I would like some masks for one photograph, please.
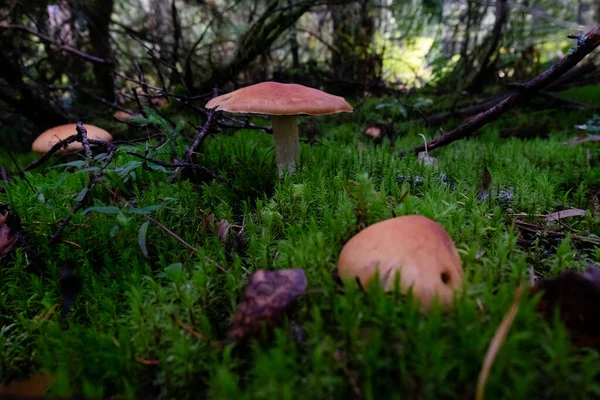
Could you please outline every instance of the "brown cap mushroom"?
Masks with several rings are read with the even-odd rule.
[[[118,110],[113,114],[113,118],[120,121],[129,121],[133,116],[133,112],[130,110],[122,111],[124,110]]]
[[[233,92],[219,96],[211,100],[206,104],[206,108],[233,113],[256,114],[270,115],[272,120],[273,134],[275,144],[276,160],[280,175],[287,169],[292,173],[295,169],[295,160],[299,156],[300,148],[296,115],[317,115],[332,114],[342,112],[352,112],[353,107],[341,97],[332,95],[316,89],[296,84],[286,84],[274,82],[264,82],[239,89]]]
[[[63,140],[77,133],[76,124],[72,124],[62,125],[49,129],[36,138],[32,145],[32,151],[40,153],[47,153],[58,141]],[[112,135],[103,129],[93,125],[88,124],[84,124],[89,139],[108,141],[112,141]],[[59,153],[73,152],[82,149],[83,145],[79,142],[74,142],[69,144],[66,149],[59,149]]]
[[[348,241],[341,252],[338,263],[338,273],[342,279],[358,278],[363,287],[367,287],[378,269],[381,286],[387,291],[394,289],[396,273],[400,271],[400,291],[405,294],[411,286],[414,296],[425,310],[430,308],[436,295],[440,300],[443,307],[451,306],[453,293],[461,287],[463,272],[460,257],[451,238],[440,224],[422,216],[410,215],[390,219],[371,225],[360,232]]]

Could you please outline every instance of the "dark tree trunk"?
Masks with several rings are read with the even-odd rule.
[[[46,98],[32,86],[25,84],[20,66],[14,61],[14,57],[11,57],[10,46],[7,39],[0,39],[0,79],[13,86],[9,89],[4,89],[0,90],[0,101],[4,102],[10,107],[14,109],[15,113],[23,116],[35,124],[41,129],[45,129],[68,122],[67,118]]]
[[[467,89],[470,92],[479,92],[483,89],[484,85],[492,79],[495,72],[498,59],[498,51],[503,38],[504,32],[508,22],[510,10],[507,0],[498,0],[496,3],[496,18],[493,29],[489,36],[485,38],[480,48],[479,53],[484,55],[479,60],[479,65],[477,71],[472,79],[468,79],[469,85]]]
[[[370,0],[363,0],[359,2],[350,2],[346,4],[329,5],[333,24],[333,42],[334,48],[332,52],[330,65],[335,78],[343,82],[368,85],[379,80],[381,76],[382,59],[380,55],[371,51],[375,32],[375,19],[370,10]]]
[[[113,58],[110,43],[109,27],[114,4],[113,0],[84,0],[83,7],[87,22],[90,36],[91,54],[109,60]],[[109,65],[94,64],[93,67],[95,79],[95,85],[98,90],[100,95],[107,99],[112,101],[115,96],[115,89],[113,75],[113,66]]]
[[[292,56],[292,65],[295,70],[297,70],[300,68],[299,49],[297,38],[297,34],[296,30],[295,23],[291,30],[289,39],[290,49]],[[293,4],[293,0],[288,0],[288,6],[291,6]]]
[[[280,36],[285,31],[295,24],[298,19],[317,1],[315,0],[307,0],[298,4],[294,9],[283,8],[279,11],[276,11],[280,4],[280,0],[274,0],[269,5],[265,11],[243,36],[237,46],[235,59],[223,68],[215,68],[210,77],[203,82],[200,86],[200,92],[207,92],[216,86],[220,88],[224,84],[234,79],[262,54],[268,52],[271,46]]]

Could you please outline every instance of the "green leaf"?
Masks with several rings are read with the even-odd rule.
[[[141,215],[147,215],[155,211],[162,209],[165,205],[152,205],[142,208],[140,208],[130,207],[129,210],[131,213]]]
[[[153,163],[149,163],[147,164],[152,170],[159,171],[165,173],[167,173],[168,172],[166,168],[160,165]]]
[[[120,209],[116,207],[112,206],[92,206],[94,207],[89,207],[83,211],[84,215],[90,212],[95,212],[107,214],[118,214],[120,211]]]
[[[83,189],[78,195],[76,199],[77,202],[81,202],[84,198],[86,195],[88,191],[88,189],[89,188],[85,187]]]
[[[52,168],[71,167],[83,167],[85,164],[86,163],[82,160],[76,160],[78,161],[74,161],[57,165],[50,167]]]
[[[142,252],[147,259],[149,256],[146,244],[147,233],[149,224],[149,222],[144,222],[140,227],[138,235],[138,243]]]

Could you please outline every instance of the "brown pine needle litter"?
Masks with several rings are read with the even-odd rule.
[[[519,307],[524,290],[524,286],[519,286],[515,291],[513,303],[506,314],[497,329],[487,351],[482,368],[479,375],[476,392],[476,400],[483,400],[484,396],[485,386],[493,363],[501,347],[504,342],[513,323]]]

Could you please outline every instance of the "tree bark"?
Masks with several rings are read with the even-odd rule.
[[[498,59],[498,51],[503,38],[504,31],[509,19],[510,9],[507,0],[498,0],[496,3],[496,19],[491,33],[484,41],[481,51],[484,55],[480,60],[480,66],[472,79],[468,79],[469,85],[466,91],[473,92],[481,92],[485,84],[493,77]]]
[[[4,89],[0,90],[0,101],[2,101],[14,109],[15,113],[23,116],[35,124],[41,129],[44,129],[66,123],[67,119],[58,109],[54,107],[50,101],[37,92],[35,87],[25,84],[20,67],[11,56],[15,52],[10,53],[8,39],[0,39],[0,74],[0,79],[13,86],[9,89]]]
[[[269,50],[271,46],[280,35],[296,22],[318,0],[306,0],[291,10],[286,7],[279,9],[280,1],[274,0],[269,5],[265,11],[261,16],[248,30],[241,39],[237,47],[235,59],[223,68],[218,68],[213,70],[210,77],[203,82],[200,86],[200,92],[207,92],[216,86],[221,86],[235,78],[240,73],[250,65],[257,57]]]
[[[91,53],[96,56],[104,59],[113,60],[110,42],[110,36],[109,27],[114,4],[114,0],[86,0],[83,4],[84,13],[87,21],[90,37]],[[93,66],[96,87],[102,96],[111,100],[115,97],[115,89],[113,77],[113,66],[96,63]]]

